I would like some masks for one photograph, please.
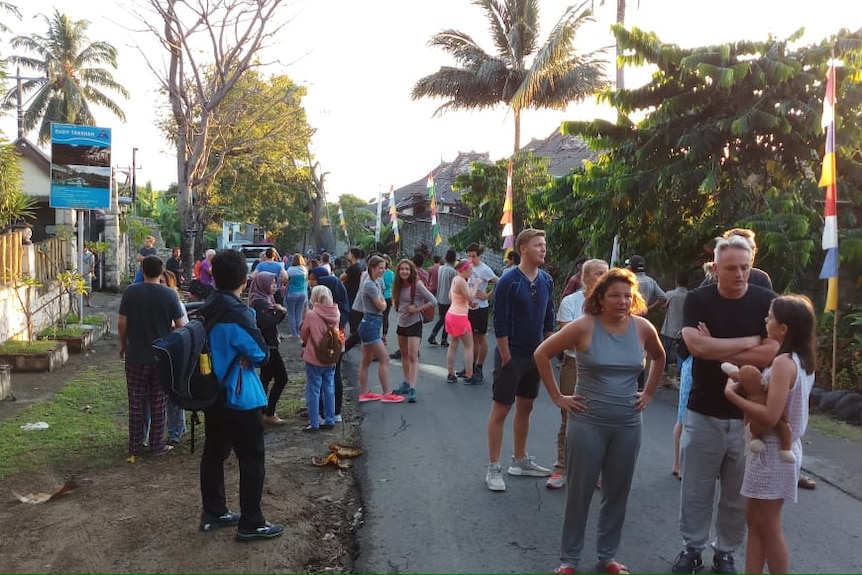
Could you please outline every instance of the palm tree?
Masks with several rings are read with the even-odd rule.
[[[428,45],[441,48],[453,56],[459,67],[443,66],[438,72],[424,77],[414,85],[411,96],[415,100],[425,97],[446,99],[433,115],[438,116],[448,110],[492,108],[502,102],[512,110],[515,127],[514,152],[520,150],[520,118],[522,109],[551,109],[564,110],[570,102],[581,100],[598,91],[606,85],[603,69],[604,63],[595,57],[604,50],[578,55],[574,53],[573,42],[577,31],[584,23],[593,21],[586,2],[577,7],[568,7],[543,46],[539,47],[538,0],[472,0],[486,12],[497,55],[489,55],[466,33],[451,29],[444,30],[432,37]]]
[[[9,57],[10,62],[43,74],[43,78],[26,80],[7,94],[6,105],[16,101],[19,88],[23,94],[36,91],[23,117],[23,128],[26,133],[39,125],[38,144],[44,144],[50,141],[50,126],[52,122],[86,125],[96,125],[91,108],[93,104],[106,108],[121,120],[126,121],[122,110],[103,90],[111,90],[128,99],[128,91],[114,80],[109,70],[102,66],[117,68],[117,51],[112,45],[100,41],[89,43],[86,33],[89,23],[85,20],[73,21],[55,9],[53,17],[42,16],[48,25],[48,35],[16,36],[10,41],[13,49],[23,48],[27,51],[37,53],[35,57],[15,55]]]
[[[624,89],[624,72],[623,68],[620,64],[619,59],[621,52],[619,41],[617,41],[616,48],[616,84],[615,88],[620,90]],[[626,0],[616,0],[616,24],[622,26],[625,24],[626,4]],[[606,0],[600,0],[600,5],[604,5]],[[594,5],[594,0],[591,0],[591,9]],[[638,0],[638,8],[640,3]]]

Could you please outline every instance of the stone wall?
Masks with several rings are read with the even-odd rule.
[[[438,222],[443,240],[439,246],[434,246],[434,240],[432,236],[430,220],[399,221],[399,229],[401,236],[400,250],[410,257],[420,245],[424,244],[429,247],[432,255],[439,255],[443,257],[449,248],[448,239],[463,229],[466,225],[469,218],[466,216],[448,213],[438,214]],[[486,249],[482,257],[483,261],[492,268],[495,272],[500,273],[503,267],[503,254]],[[466,256],[463,251],[457,251],[458,258]]]
[[[43,287],[18,286],[4,285],[0,286],[0,343],[10,339],[27,340],[27,314],[24,310],[30,310],[32,314],[32,330],[31,339],[35,339],[35,335],[45,328],[55,324],[63,315],[68,314],[71,308],[71,304],[69,296],[61,296],[59,284],[55,281],[45,282]]]

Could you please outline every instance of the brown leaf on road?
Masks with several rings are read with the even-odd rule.
[[[59,497],[72,491],[77,487],[74,480],[67,480],[59,489],[52,493],[47,493],[29,494],[23,495],[18,493],[13,490],[12,493],[21,503],[37,504],[41,504]]]

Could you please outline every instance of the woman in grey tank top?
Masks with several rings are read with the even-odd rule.
[[[629,270],[614,268],[604,274],[587,294],[584,306],[585,315],[569,324],[541,344],[534,354],[536,364],[546,389],[555,404],[569,413],[566,436],[567,496],[561,548],[561,563],[554,573],[574,573],[582,557],[587,519],[595,485],[601,473],[603,490],[597,530],[597,571],[603,573],[629,573],[628,568],[615,560],[621,536],[629,493],[641,440],[641,413],[651,402],[665,365],[665,353],[654,325],[639,315],[646,311],[646,305],[638,290],[638,278]],[[561,395],[550,361],[565,349],[574,349],[577,357],[578,373],[574,396]],[[652,360],[645,391],[637,392],[637,377],[644,367],[645,354]]]

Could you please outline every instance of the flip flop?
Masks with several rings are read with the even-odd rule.
[[[158,451],[153,451],[153,455],[159,456],[163,455],[173,450],[175,448],[171,445],[165,444],[162,449]]]
[[[809,477],[800,475],[798,482],[798,487],[809,490],[812,490],[816,488],[816,482]]]

